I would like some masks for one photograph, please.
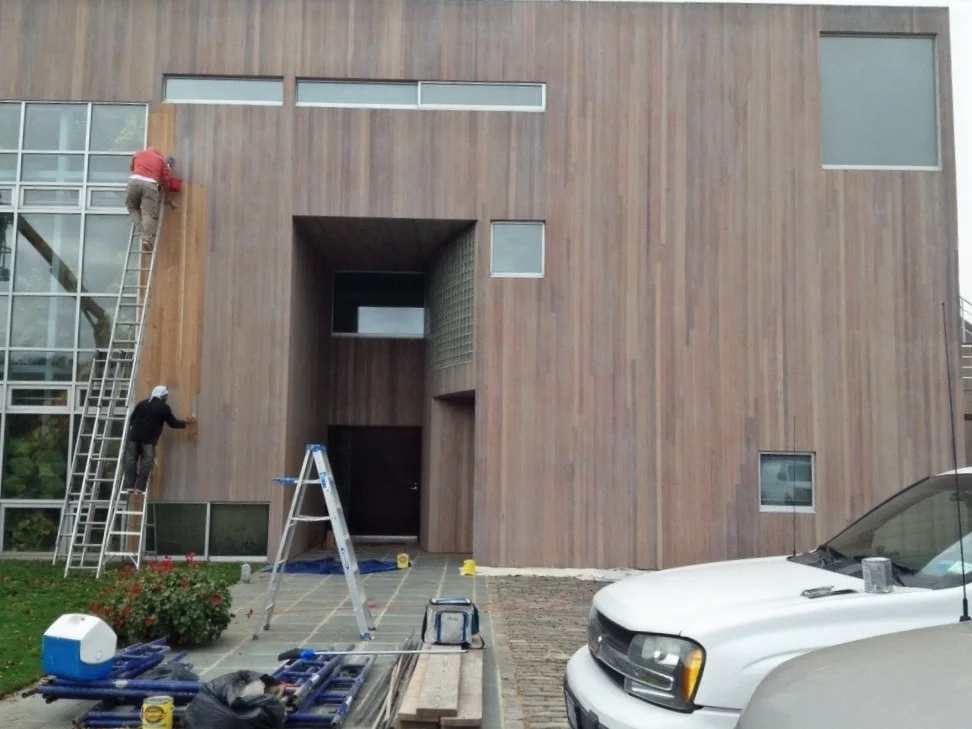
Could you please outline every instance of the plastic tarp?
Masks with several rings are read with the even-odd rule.
[[[339,560],[333,557],[327,557],[311,560],[293,560],[286,562],[283,568],[283,573],[324,574],[343,574],[343,568]],[[395,561],[372,559],[365,559],[358,562],[361,573],[366,574],[394,571],[398,569]],[[265,572],[273,572],[272,565],[261,570]]]
[[[237,671],[219,677],[202,685],[198,694],[186,708],[185,721],[187,729],[282,729],[286,719],[286,710],[279,698],[257,687],[257,692],[252,691],[254,684],[259,681],[269,686],[280,683],[273,677],[253,671]]]

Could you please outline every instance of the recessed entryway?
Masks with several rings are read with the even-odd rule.
[[[420,490],[422,455],[422,429],[418,427],[331,426],[328,430],[329,449],[350,532],[353,537],[393,537],[418,538],[420,523]]]

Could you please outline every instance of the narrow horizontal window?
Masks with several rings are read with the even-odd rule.
[[[80,190],[76,188],[23,188],[22,193],[22,204],[26,207],[66,207],[77,208],[80,203]]]
[[[416,107],[418,103],[418,82],[375,82],[335,81],[297,81],[296,101],[297,105],[349,107]]]
[[[522,110],[543,110],[545,102],[544,84],[520,84],[465,82],[421,82],[420,87],[420,106],[424,107]]]
[[[543,222],[493,222],[491,230],[491,254],[490,275],[494,277],[514,277],[537,278],[544,277],[545,226]]]
[[[89,208],[125,208],[126,193],[124,189],[103,189],[89,188]]]
[[[35,389],[10,388],[10,406],[15,407],[19,406],[42,407],[68,407],[68,389],[41,388]]]
[[[164,79],[163,101],[174,103],[225,104],[254,105],[281,105],[283,101],[283,80],[278,78],[238,77],[226,77],[222,78],[206,77],[170,76]]]
[[[13,198],[13,192],[11,188],[0,188],[0,206],[11,206]]]
[[[446,110],[457,109],[492,111],[543,111],[545,107],[545,83],[452,82],[444,81],[378,81],[356,80],[298,80],[296,91],[296,104],[302,106],[357,108],[432,109]]]

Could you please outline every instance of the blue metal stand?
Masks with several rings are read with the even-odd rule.
[[[181,726],[186,706],[199,691],[202,682],[136,678],[160,665],[169,648],[160,640],[150,644],[134,646],[119,653],[116,659],[116,669],[104,680],[81,683],[66,681],[52,677],[36,689],[48,702],[63,699],[99,700],[98,704],[74,722],[75,729],[111,729],[140,725],[140,705],[148,696],[160,694],[172,696],[176,703],[173,714],[176,726]],[[340,727],[376,659],[374,655],[359,659],[322,653],[314,653],[290,660],[272,674],[277,680],[292,685],[284,698],[288,709],[285,727]],[[166,664],[191,669],[191,664],[180,662],[186,653],[172,654]]]

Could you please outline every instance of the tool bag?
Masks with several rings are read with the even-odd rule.
[[[479,612],[477,606],[467,597],[442,597],[430,599],[424,616],[421,634],[425,643],[435,645],[453,645],[469,649],[474,639],[478,639],[480,649],[485,647],[485,641],[479,633]]]

